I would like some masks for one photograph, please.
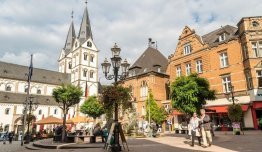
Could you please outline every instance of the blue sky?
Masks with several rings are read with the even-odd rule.
[[[262,16],[262,3],[258,0],[182,0],[89,0],[88,7],[93,32],[94,40],[100,51],[99,62],[101,63],[105,56],[110,56],[110,49],[116,41],[122,49],[121,55],[132,63],[140,56],[147,47],[148,38],[151,37],[158,42],[158,48],[166,57],[174,52],[178,38],[182,31],[183,27],[187,25],[191,28],[195,29],[200,36],[227,24],[235,26],[242,17],[251,16]],[[3,61],[25,65],[29,64],[30,53],[35,53],[34,65],[36,67],[54,70],[58,70],[57,60],[61,49],[64,45],[67,33],[71,20],[71,11],[74,10],[74,21],[77,34],[85,5],[83,0],[0,0],[0,60]]]

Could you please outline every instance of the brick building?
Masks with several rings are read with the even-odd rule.
[[[142,54],[134,63],[129,69],[129,75],[127,79],[123,82],[123,86],[131,88],[132,92],[133,100],[133,104],[136,109],[137,117],[138,117],[139,127],[143,126],[143,124],[146,124],[145,116],[146,114],[146,103],[148,95],[149,90],[151,91],[158,105],[162,107],[162,102],[168,99],[169,95],[169,91],[168,87],[169,81],[169,76],[165,73],[168,65],[168,61],[166,57],[162,55],[160,51],[154,46],[150,39],[149,46]]]
[[[234,86],[234,94],[236,97],[237,103],[240,103],[244,112],[244,118],[243,122],[245,127],[250,128],[258,128],[257,119],[262,116],[262,66],[261,62],[262,52],[262,17],[245,17],[240,20],[236,27],[227,25],[202,36],[198,35],[195,31],[186,26],[183,30],[181,35],[180,35],[176,50],[169,57],[169,64],[167,69],[167,73],[170,77],[171,84],[178,77],[182,75],[188,75],[191,73],[198,73],[200,77],[206,78],[210,83],[211,89],[216,90],[217,99],[214,101],[208,101],[205,107],[216,112],[213,116],[216,125],[228,124],[227,111],[227,105],[232,104],[228,95],[230,91],[230,86]]]

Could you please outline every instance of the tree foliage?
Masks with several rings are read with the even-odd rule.
[[[214,90],[210,90],[210,86],[208,81],[204,78],[198,77],[197,74],[192,74],[189,76],[183,76],[179,77],[172,83],[171,88],[171,92],[172,106],[179,111],[188,114],[192,114],[193,112],[200,111],[198,110],[202,108],[202,106],[206,104],[206,100],[214,100],[215,98],[215,92]]]
[[[228,108],[228,113],[229,119],[233,122],[240,122],[242,120],[243,112],[240,104],[236,104],[232,105],[229,105]]]
[[[166,120],[168,114],[164,108],[163,107],[159,107],[156,102],[154,98],[152,93],[150,91],[149,94],[149,98],[146,102],[146,119],[149,120],[149,107],[150,109],[150,119],[151,119],[158,124],[162,124],[162,122]]]
[[[107,86],[103,88],[102,97],[102,101],[106,115],[108,120],[113,118],[114,106],[115,104],[113,103],[118,103],[119,107],[122,111],[123,112],[126,110],[130,108],[132,108],[131,98],[130,89],[119,85],[120,86]]]
[[[80,101],[80,97],[81,97],[83,93],[80,87],[79,86],[75,86],[71,84],[61,84],[63,85],[54,89],[52,95],[57,103],[61,106],[60,107],[63,111],[64,116],[63,117],[63,128],[62,137],[62,141],[65,141],[65,131],[66,115],[70,107],[74,105],[79,103]]]
[[[95,119],[100,116],[104,113],[104,109],[103,106],[98,100],[96,96],[92,96],[90,97],[81,105],[80,110],[81,112],[90,116],[94,118]]]

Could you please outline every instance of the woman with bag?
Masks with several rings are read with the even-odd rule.
[[[199,127],[199,122],[200,120],[197,116],[196,112],[194,112],[193,115],[190,120],[191,132],[192,138],[192,142],[191,146],[193,147],[194,145],[194,141],[196,136],[198,138],[199,146],[201,146],[201,141]]]

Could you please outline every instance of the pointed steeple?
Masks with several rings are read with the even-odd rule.
[[[87,7],[88,6],[86,5],[83,16],[82,21],[81,23],[79,32],[78,36],[80,43],[82,43],[88,39],[89,38],[93,39],[92,34],[90,21],[88,12]],[[85,3],[87,4],[87,2]]]
[[[72,16],[72,21],[68,32],[66,42],[64,48],[64,49],[67,55],[69,53],[73,46],[74,41],[76,37],[74,26],[73,19],[73,13],[72,11],[72,15],[71,18]]]

